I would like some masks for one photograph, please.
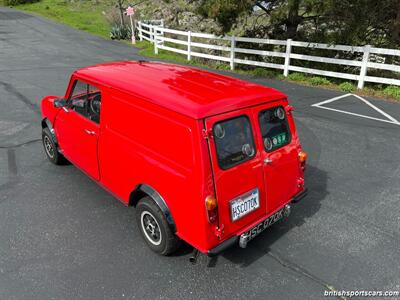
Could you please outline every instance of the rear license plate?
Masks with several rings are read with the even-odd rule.
[[[233,222],[238,220],[244,216],[255,210],[260,207],[259,194],[259,192],[257,188],[256,188],[230,201],[231,217],[231,218]]]
[[[284,213],[285,208],[282,208],[282,209],[278,211],[274,214],[265,219],[249,230],[245,232],[241,235],[246,241],[250,241],[266,229],[279,220],[283,218],[285,214]]]

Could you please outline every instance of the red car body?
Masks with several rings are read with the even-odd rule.
[[[79,69],[72,74],[65,96],[66,102],[72,101],[71,93],[77,80],[95,87],[101,94],[101,118],[95,122],[67,107],[56,107],[54,103],[59,96],[47,96],[42,101],[42,126],[50,128],[57,142],[60,152],[70,161],[126,205],[135,206],[143,195],[148,195],[155,199],[176,235],[203,253],[214,254],[237,242],[242,234],[249,231],[262,221],[305,195],[304,180],[304,159],[292,114],[286,95],[276,90],[244,81],[192,68],[162,63],[130,62],[109,63]],[[225,120],[236,120],[250,124],[248,132],[252,132],[253,145],[243,145],[243,154],[225,157],[232,165],[221,167],[217,152],[216,143],[225,138],[227,127],[218,126],[218,138],[215,137],[216,124]],[[277,107],[283,107],[290,137],[282,136],[282,143],[288,143],[272,151],[266,151],[272,140],[264,141],[260,129],[261,111],[272,112]],[[233,221],[232,200],[250,191],[257,193],[259,207],[237,219]],[[217,207],[208,211],[207,198],[216,199]],[[245,204],[239,202],[237,208],[239,213],[243,213]],[[233,160],[244,160],[236,164]]]

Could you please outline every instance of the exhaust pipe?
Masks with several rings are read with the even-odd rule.
[[[195,249],[194,250],[191,257],[190,256],[189,261],[193,264],[191,265],[195,265],[197,263],[197,259],[199,255],[200,251],[199,253],[199,250]]]
[[[249,235],[244,234],[240,235],[239,244],[239,245],[241,248],[245,248],[247,247],[248,239]]]
[[[287,205],[285,205],[283,213],[284,217],[286,218],[290,215],[291,211],[291,207],[288,203]]]

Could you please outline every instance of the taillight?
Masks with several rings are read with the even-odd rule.
[[[299,157],[299,161],[302,162],[306,162],[308,155],[306,152],[302,151],[300,151],[298,155]]]
[[[217,199],[213,196],[207,196],[205,200],[205,204],[207,213],[208,220],[210,223],[214,223],[217,221],[218,213],[218,206]]]
[[[304,172],[306,163],[308,156],[308,154],[306,152],[302,151],[300,151],[298,155],[298,157],[301,169],[302,169]]]

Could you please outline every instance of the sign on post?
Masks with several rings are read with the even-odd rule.
[[[130,19],[131,29],[132,44],[135,44],[135,35],[133,22],[132,18],[133,14],[134,16],[135,10],[133,7],[129,6],[128,7],[126,10],[126,15],[129,16]]]

